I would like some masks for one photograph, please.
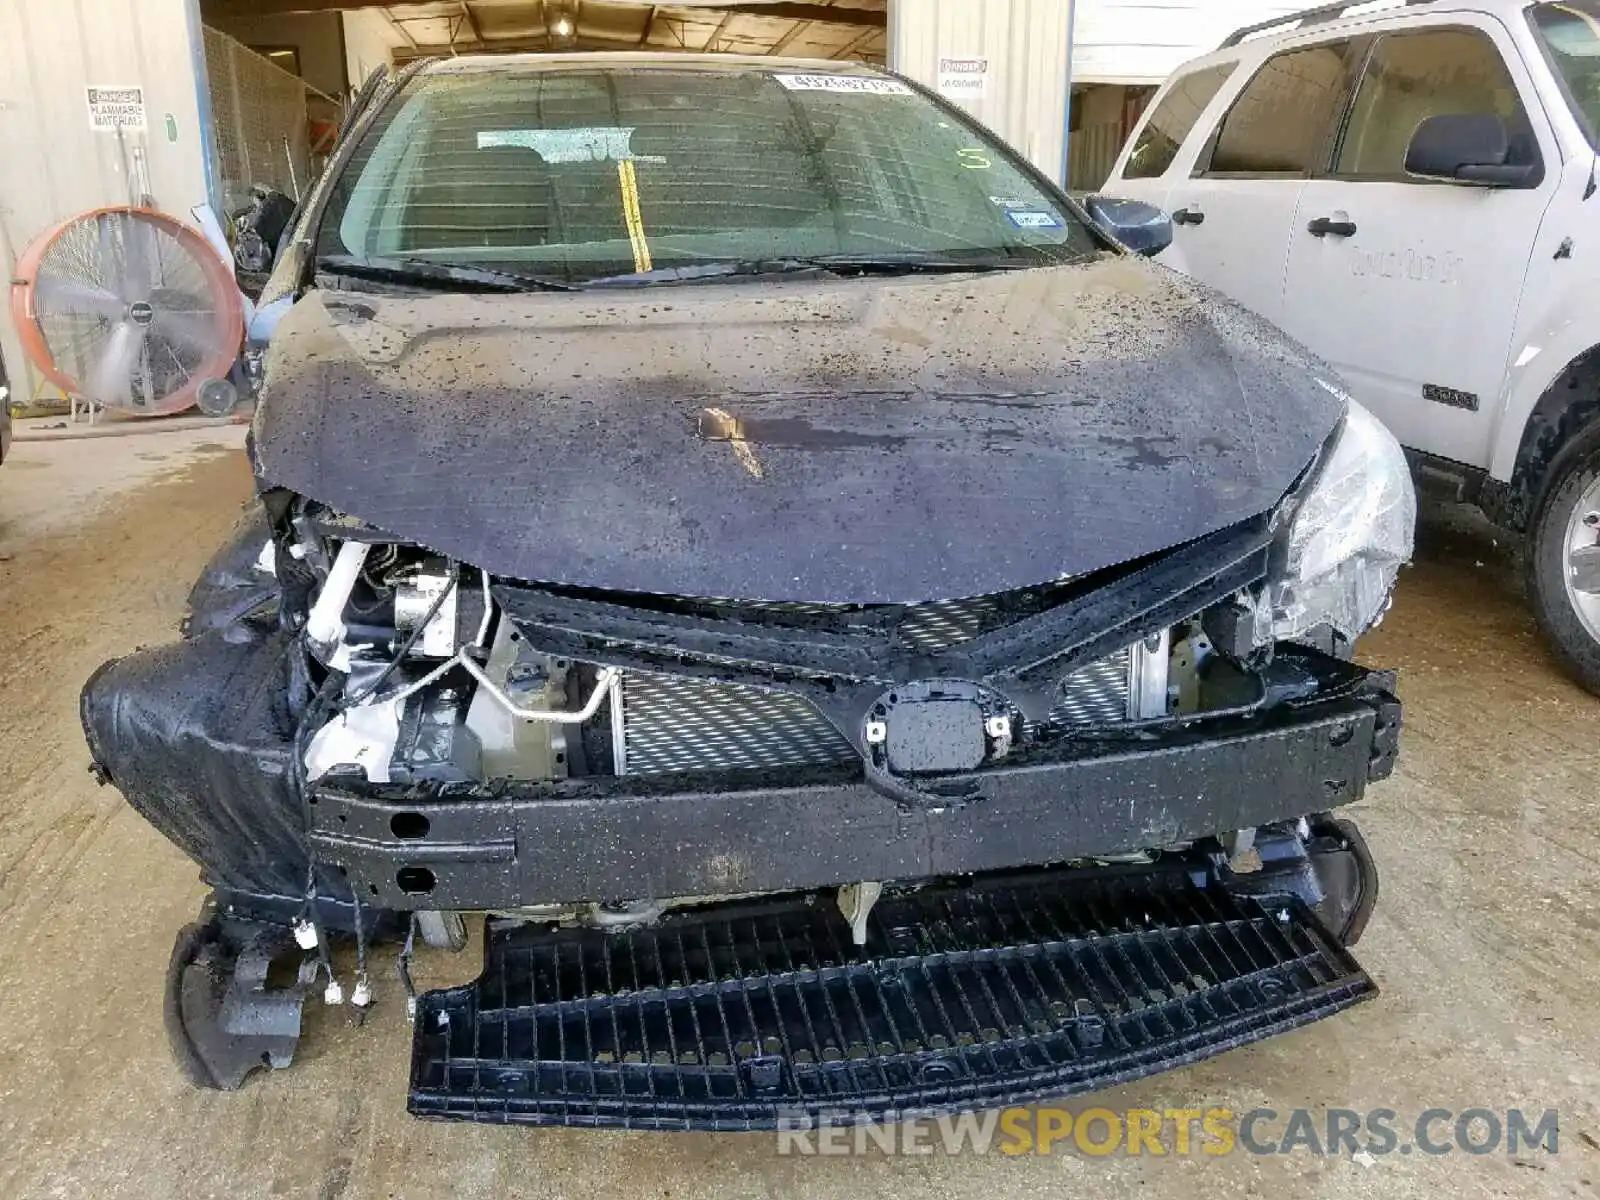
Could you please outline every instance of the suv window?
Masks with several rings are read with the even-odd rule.
[[[1501,118],[1512,133],[1514,159],[1528,162],[1537,153],[1528,122],[1507,67],[1491,39],[1478,30],[1454,28],[1384,35],[1377,41],[1357,91],[1354,106],[1335,162],[1335,173],[1343,177],[1404,179],[1403,162],[1410,138],[1422,121],[1435,115],[1493,113]]]
[[[1154,178],[1163,175],[1170,166],[1203,111],[1233,72],[1237,64],[1230,63],[1198,70],[1177,78],[1154,110],[1141,131],[1129,156],[1123,177],[1130,179]]]
[[[1600,0],[1563,0],[1559,3],[1540,3],[1531,8],[1530,17],[1560,77],[1572,107],[1592,144],[1600,149]]]
[[[1243,90],[1222,119],[1208,169],[1209,173],[1305,174],[1313,170],[1342,104],[1349,40],[1281,52],[1268,59]]]

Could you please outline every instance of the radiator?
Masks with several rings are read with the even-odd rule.
[[[668,675],[627,673],[613,695],[613,746],[617,774],[642,774],[828,764],[852,760],[857,755],[851,743],[808,701],[794,694]],[[1075,724],[1116,722],[1131,716],[1130,688],[1136,656],[1127,649],[1078,670],[1067,679],[1050,718],[1052,723]]]

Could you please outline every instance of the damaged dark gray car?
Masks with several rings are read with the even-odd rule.
[[[307,988],[344,999],[336,939],[356,948],[353,1004],[371,1002],[374,942],[410,938],[459,946],[463,914],[486,912],[483,974],[474,985],[416,995],[410,1106],[418,1114],[513,1122],[741,1129],[836,1115],[855,1120],[1072,1094],[1193,1060],[1341,1010],[1375,990],[1349,954],[1377,894],[1373,866],[1355,826],[1332,815],[1393,768],[1401,719],[1390,676],[1352,664],[1349,644],[1380,618],[1411,543],[1414,499],[1398,446],[1322,366],[1259,320],[1129,252],[1161,245],[1160,221],[1072,201],[965,116],[901,79],[863,67],[757,60],[578,55],[427,63],[368,94],[262,299],[271,337],[251,445],[261,504],[196,585],[182,640],[107,664],[86,686],[82,711],[97,770],[200,865],[213,899],[178,941],[168,978],[168,1033],[192,1079],[223,1088],[292,1055]],[[275,986],[268,965],[300,958],[299,982]]]

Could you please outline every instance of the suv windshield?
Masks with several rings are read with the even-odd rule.
[[[995,138],[895,79],[846,67],[836,74],[804,74],[783,69],[550,66],[509,65],[424,72],[392,99],[365,134],[334,188],[320,226],[317,250],[324,262],[466,264],[565,284],[648,272],[653,282],[698,264],[773,264],[773,270],[863,264],[951,269],[1061,263],[1094,254],[1100,243],[1057,192],[1041,186]]]
[[[1530,11],[1531,20],[1564,84],[1567,95],[1592,145],[1600,149],[1600,0],[1562,0],[1557,3],[1536,4]]]

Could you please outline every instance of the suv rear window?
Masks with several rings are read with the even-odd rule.
[[[320,226],[318,254],[535,269],[570,282],[679,265],[843,254],[948,255],[1044,264],[1074,260],[1097,252],[1097,241],[1060,194],[1037,181],[1002,143],[900,81],[882,75],[793,73],[752,69],[541,68],[509,64],[499,68],[423,74],[387,104],[339,177]]]
[[[1154,178],[1163,175],[1170,166],[1204,110],[1234,71],[1237,64],[1230,63],[1197,70],[1176,79],[1156,107],[1142,129],[1128,158],[1122,177],[1130,179]]]
[[[1209,173],[1301,175],[1311,172],[1341,107],[1346,76],[1345,64],[1349,40],[1286,51],[1269,58],[1242,91],[1222,119],[1208,169]]]
[[[1514,160],[1528,162],[1537,149],[1514,84],[1498,49],[1486,35],[1476,30],[1453,28],[1383,35],[1369,58],[1336,161],[1335,173],[1344,177],[1401,179],[1408,141],[1422,121],[1435,115],[1491,113],[1500,117],[1512,134]]]

